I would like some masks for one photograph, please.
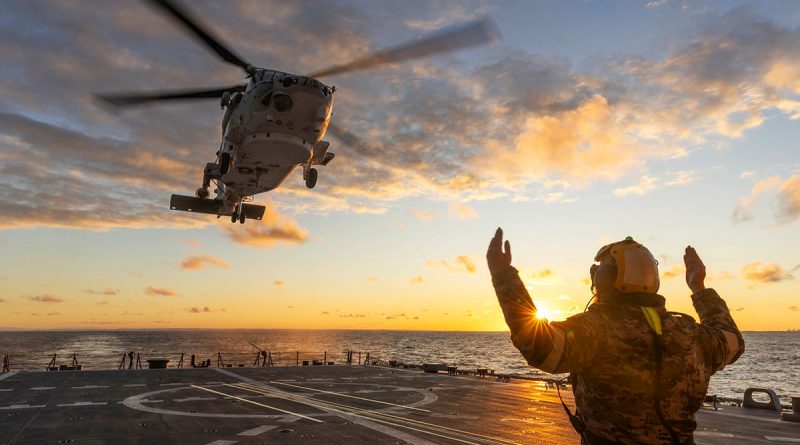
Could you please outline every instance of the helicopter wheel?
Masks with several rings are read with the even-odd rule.
[[[240,223],[240,224],[244,224],[246,219],[246,215],[245,215],[244,211],[241,211],[239,216],[238,219]]]
[[[312,189],[315,187],[317,180],[318,175],[318,171],[316,169],[312,168],[308,171],[308,175],[306,179],[306,184],[307,188]]]
[[[231,221],[232,223],[236,223],[238,218],[237,212],[238,211],[234,210],[231,216]]]

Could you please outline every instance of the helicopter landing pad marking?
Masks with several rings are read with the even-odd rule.
[[[256,436],[263,433],[272,430],[278,427],[275,425],[264,425],[254,428],[239,433],[236,435],[243,436]]]
[[[229,397],[248,403],[263,407],[277,411],[299,417],[319,423],[323,423],[323,421],[306,416],[286,410],[282,409],[243,398],[217,391],[207,388],[195,385],[191,385],[192,388],[194,388]]]

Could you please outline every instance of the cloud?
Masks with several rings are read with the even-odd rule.
[[[476,264],[471,255],[458,255],[454,260],[431,260],[426,263],[427,266],[436,269],[441,269],[454,272],[459,272],[476,273]]]
[[[227,311],[223,308],[214,310],[207,306],[202,307],[198,307],[194,306],[196,307],[189,307],[185,309],[187,312],[195,314],[200,313],[220,312],[224,312]]]
[[[228,264],[219,258],[204,254],[197,255],[192,255],[186,258],[180,265],[181,269],[188,270],[193,270],[202,269],[208,266],[214,266],[226,269],[230,268],[229,264]]]
[[[398,313],[394,314],[388,315],[385,316],[385,320],[393,320],[397,319],[410,320],[419,320],[419,316],[414,316],[408,315],[405,313]]]
[[[159,288],[148,286],[144,291],[146,295],[157,296],[165,296],[172,297],[181,296],[177,292],[171,289],[167,288]]]
[[[474,208],[464,204],[460,203],[454,203],[449,206],[448,213],[449,216],[454,219],[464,220],[467,219],[473,219],[478,217],[478,213]]]
[[[0,303],[6,302],[5,301],[5,300],[1,298],[0,299]]]
[[[273,285],[277,291],[281,291],[284,287],[285,286],[285,282],[282,280],[274,280],[273,283]]]
[[[796,174],[785,181],[780,187],[778,194],[778,206],[777,215],[779,222],[786,223],[795,221],[800,215],[800,174]]]
[[[425,278],[422,276],[415,276],[410,279],[411,284],[415,284],[414,285],[418,284],[422,284],[425,282]]]
[[[105,305],[109,304],[109,301],[107,300],[99,300],[101,301],[97,301],[95,304],[101,305]]]
[[[740,178],[744,179],[745,178],[753,177],[755,174],[755,172],[753,171],[742,171],[740,174]]]
[[[413,217],[421,221],[428,221],[432,219],[437,216],[438,212],[434,210],[428,210],[418,209],[414,208],[416,209],[411,209],[411,213]]]
[[[644,145],[628,135],[628,130],[617,121],[613,107],[605,96],[595,94],[581,100],[574,108],[542,115],[532,114],[522,124],[523,132],[517,135],[510,149],[507,142],[492,140],[487,143],[487,152],[492,172],[501,174],[508,179],[529,181],[553,175],[579,181],[598,178],[615,179],[638,163],[638,154],[647,151]]]
[[[683,276],[685,273],[685,266],[678,265],[674,265],[668,270],[666,270],[661,273],[661,277],[664,279],[670,279]]]
[[[29,300],[37,302],[48,303],[60,303],[64,301],[63,298],[50,294],[44,294],[40,295],[34,296],[28,298]]]
[[[293,219],[280,215],[273,209],[269,209],[265,214],[261,221],[251,221],[245,225],[233,224],[223,227],[223,230],[232,241],[239,244],[247,246],[265,248],[271,247],[275,244],[281,242],[292,244],[301,244],[305,242],[308,236],[307,230],[299,226]]]
[[[552,269],[548,268],[545,268],[538,271],[534,272],[530,274],[530,277],[534,279],[545,279],[550,277],[554,275],[554,273]]]
[[[184,243],[191,247],[196,248],[198,248],[202,246],[202,242],[197,240],[191,239],[188,239],[184,240]]]
[[[753,217],[750,209],[756,202],[759,196],[770,190],[780,186],[782,179],[776,176],[774,176],[759,181],[754,185],[749,196],[747,197],[740,198],[732,216],[734,223],[738,223],[752,219]]]
[[[753,262],[743,266],[741,270],[742,275],[746,280],[764,283],[772,283],[787,280],[793,278],[790,272],[785,271],[782,267],[775,263],[769,263]]]
[[[796,312],[800,311],[800,307],[799,307],[795,305],[791,305],[793,306],[789,306],[787,309],[791,311]]]
[[[364,314],[355,314],[350,313],[346,314],[340,314],[339,317],[342,318],[364,318],[368,317]]]
[[[367,278],[366,276],[366,281],[372,283],[377,283],[379,280],[379,278],[374,276],[368,276]]]
[[[100,290],[90,289],[81,289],[81,291],[88,294],[95,295],[114,296],[118,294],[118,289],[107,288],[105,289]]]
[[[614,194],[621,197],[631,195],[637,195],[642,196],[662,187],[670,187],[690,184],[696,180],[696,174],[692,171],[685,170],[683,171],[673,172],[669,173],[667,180],[660,180],[652,176],[646,175],[642,176],[638,183],[625,187],[621,187],[614,190]]]
[[[718,281],[729,280],[735,278],[735,275],[732,274],[726,271],[722,271],[720,272],[712,273],[708,274],[707,279],[710,281]]]

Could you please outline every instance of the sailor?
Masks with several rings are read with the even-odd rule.
[[[689,315],[666,311],[664,297],[656,293],[660,285],[656,259],[644,246],[630,238],[604,246],[598,252],[590,271],[595,301],[586,311],[561,322],[550,322],[537,318],[537,310],[511,261],[511,246],[507,240],[503,246],[503,232],[499,227],[487,250],[487,260],[495,290],[514,344],[530,365],[549,373],[568,373],[575,397],[576,415],[564,407],[583,444],[694,444],[695,414],[703,404],[711,375],[737,360],[744,350],[744,341],[725,303],[715,290],[704,287],[705,267],[694,248],[689,245],[685,250],[686,281],[692,293],[692,302],[700,318],[699,324]]]

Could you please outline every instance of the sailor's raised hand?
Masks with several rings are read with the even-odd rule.
[[[705,290],[704,281],[706,277],[706,268],[696,251],[692,246],[687,246],[685,250],[684,260],[686,269],[686,281],[688,286],[692,292],[694,294]]]
[[[498,228],[493,238],[491,240],[486,255],[488,267],[490,272],[493,276],[497,273],[510,266],[511,262],[511,249],[510,244],[507,240],[503,244],[503,232],[501,228]]]

